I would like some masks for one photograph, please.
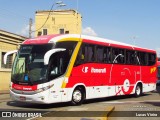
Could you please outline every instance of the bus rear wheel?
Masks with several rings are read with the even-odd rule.
[[[84,95],[83,90],[79,87],[77,88],[73,91],[71,103],[73,105],[81,105],[84,99]]]
[[[136,87],[135,92],[135,97],[138,97],[142,95],[142,87],[139,83]]]

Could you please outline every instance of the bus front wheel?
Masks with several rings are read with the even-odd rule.
[[[84,96],[83,89],[79,87],[77,88],[73,91],[71,104],[74,105],[81,105],[84,99]]]

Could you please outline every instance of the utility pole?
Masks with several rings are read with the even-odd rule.
[[[32,30],[32,18],[30,18],[29,21],[29,38],[31,38]]]

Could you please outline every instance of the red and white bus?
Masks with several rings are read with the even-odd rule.
[[[49,103],[66,102],[70,101],[74,105],[78,105],[82,103],[86,99],[100,98],[104,97],[113,96],[134,94],[139,97],[142,93],[151,91],[155,90],[156,86],[157,74],[157,62],[156,51],[148,49],[142,48],[127,44],[106,39],[82,35],[70,34],[65,35],[55,35],[41,36],[33,39],[29,39],[25,40],[18,51],[12,51],[7,53],[4,58],[4,62],[6,63],[7,56],[11,54],[16,53],[11,76],[10,92],[11,98],[16,101],[30,102],[35,103]]]

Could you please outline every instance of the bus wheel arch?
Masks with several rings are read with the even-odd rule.
[[[143,86],[141,82],[138,82],[135,88],[135,97],[138,97],[142,95],[143,91]]]
[[[83,85],[79,85],[77,86],[76,86],[74,90],[73,90],[71,102],[71,105],[81,105],[86,97],[86,90],[84,86]]]

